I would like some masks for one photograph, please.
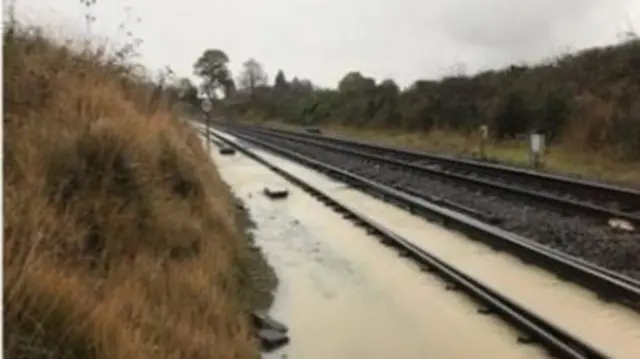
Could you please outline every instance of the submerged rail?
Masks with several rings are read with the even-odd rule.
[[[507,251],[527,262],[543,267],[566,279],[577,283],[592,290],[605,299],[617,301],[637,308],[640,303],[640,282],[634,279],[578,258],[547,247],[525,237],[512,233],[463,213],[439,205],[419,197],[349,172],[345,170],[316,160],[256,138],[236,129],[227,129],[227,131],[237,137],[321,171],[351,185],[384,197],[388,200],[461,231],[469,235],[471,239],[482,241],[494,248]]]
[[[519,340],[526,343],[534,342],[543,346],[553,355],[560,358],[607,358],[607,355],[539,316],[465,274],[431,254],[417,247],[401,236],[386,228],[370,216],[332,198],[329,194],[281,168],[237,142],[214,132],[215,137],[264,165],[314,196],[379,238],[387,244],[392,246],[417,263],[427,271],[438,274],[454,288],[465,293],[482,305],[481,313],[494,313],[523,333]],[[383,191],[389,196],[399,196],[406,199],[410,197],[394,190],[374,183],[366,179],[357,177],[338,168],[320,163],[312,159],[234,131],[226,131],[237,138],[266,150],[280,154],[316,168],[321,167],[325,173],[329,173],[352,185],[360,187],[368,186],[377,190]],[[417,202],[417,203],[440,213],[441,216],[450,216],[451,221],[464,220],[449,210]]]

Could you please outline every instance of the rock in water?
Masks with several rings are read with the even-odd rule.
[[[289,338],[286,334],[276,330],[270,329],[262,329],[258,331],[258,336],[260,340],[262,349],[265,351],[270,351],[285,345],[289,342]]]
[[[288,343],[289,339],[287,335],[288,329],[285,325],[277,321],[267,314],[262,312],[254,312],[252,315],[253,324],[256,328],[258,337],[260,340],[263,351],[269,351],[282,346]]]
[[[264,190],[265,195],[272,199],[283,199],[287,197],[288,197],[288,190],[284,188],[270,187],[266,187]]]
[[[223,155],[231,155],[235,154],[235,149],[229,146],[221,146],[219,150],[219,153]]]

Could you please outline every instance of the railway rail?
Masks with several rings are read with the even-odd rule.
[[[588,180],[573,176],[562,175],[508,165],[425,152],[390,146],[386,146],[364,141],[350,139],[339,136],[332,136],[304,133],[279,129],[270,129],[269,130],[285,134],[291,134],[306,138],[315,139],[320,138],[333,143],[364,149],[393,158],[423,164],[441,166],[441,168],[464,173],[473,173],[478,176],[485,177],[498,177],[506,181],[518,183],[522,186],[529,186],[533,189],[543,189],[550,192],[571,195],[577,199],[582,198],[586,201],[598,202],[606,204],[623,212],[635,213],[640,216],[640,186],[633,188],[600,181]]]
[[[546,173],[503,165],[477,161],[377,145],[361,141],[347,140],[342,138],[274,129],[254,128],[254,130],[262,131],[288,139],[304,141],[350,153],[375,160],[400,165],[432,175],[459,181],[508,193],[574,213],[596,216],[604,220],[619,219],[629,221],[634,226],[640,226],[640,189],[629,188]]]
[[[406,239],[386,228],[370,216],[354,209],[347,204],[338,202],[321,189],[317,188],[274,164],[246,147],[217,134],[213,134],[218,140],[224,142],[257,161],[299,186],[355,223],[375,235],[386,244],[395,248],[406,257],[410,258],[427,271],[437,274],[454,288],[467,294],[482,306],[481,313],[498,315],[502,319],[522,332],[519,340],[524,343],[536,343],[548,350],[551,355],[560,358],[605,358],[610,357],[590,344],[585,342],[514,302],[504,295],[495,291],[433,255],[414,245]],[[415,206],[429,207],[429,211],[436,212],[439,217],[448,217],[451,222],[470,221],[469,226],[476,226],[478,231],[483,230],[479,224],[470,219],[459,216],[446,209],[428,205],[420,200],[342,170],[269,143],[263,140],[235,131],[225,131],[248,143],[297,161],[315,168],[355,186],[382,192],[389,197],[395,196],[398,200],[413,201]],[[603,280],[594,269],[582,268],[594,279]],[[580,267],[575,263],[564,262],[566,266]],[[496,237],[505,233],[493,233]]]
[[[380,159],[356,150],[323,143],[319,139],[309,140],[272,131],[242,126],[226,126],[227,129],[265,139],[274,144],[337,166],[428,202],[437,204],[456,212],[461,212],[482,221],[528,238],[531,242],[556,249],[572,260],[594,264],[623,281],[637,285],[640,278],[640,234],[637,230],[627,231],[611,227],[602,212],[582,211],[576,212],[557,204],[553,206],[533,200],[525,201],[519,196],[499,191],[495,187],[489,189],[454,180],[446,176],[438,177],[400,161]]]
[[[640,281],[572,255],[540,244],[534,240],[508,231],[456,209],[429,201],[412,193],[391,187],[370,178],[366,178],[334,165],[329,165],[318,159],[302,155],[301,152],[285,148],[271,139],[267,140],[245,129],[241,131],[226,128],[227,131],[240,138],[263,147],[335,177],[365,191],[427,217],[438,220],[449,226],[454,227],[473,236],[473,238],[484,241],[495,248],[508,251],[528,262],[535,263],[553,271],[559,275],[589,288],[608,300],[616,300],[637,308],[640,303]]]

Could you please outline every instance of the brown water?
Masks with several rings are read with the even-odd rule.
[[[277,273],[280,283],[271,314],[289,327],[291,342],[281,350],[264,356],[268,358],[408,358],[537,358],[546,356],[538,347],[516,344],[516,333],[496,319],[476,314],[476,307],[463,296],[445,290],[442,282],[433,276],[422,273],[414,266],[308,195],[257,163],[239,154],[226,158],[214,152],[213,157],[218,164],[224,179],[245,203],[257,225],[256,241]],[[286,201],[271,201],[261,193],[265,185],[286,186],[291,192]],[[336,189],[344,187],[338,184],[324,183]]]
[[[326,190],[334,198],[366,213],[375,214],[375,218],[383,225],[402,235],[413,243],[455,266],[461,270],[502,293],[508,293],[513,300],[543,316],[616,358],[640,358],[640,315],[628,309],[614,304],[605,304],[596,298],[594,294],[578,286],[561,280],[538,267],[526,265],[506,253],[497,252],[478,242],[473,241],[465,236],[424,220],[354,189],[348,188],[323,175],[292,162],[261,151],[260,154],[292,173]]]

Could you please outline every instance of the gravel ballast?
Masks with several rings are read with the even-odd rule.
[[[535,241],[542,244],[640,280],[640,235],[636,232],[625,232],[612,228],[601,220],[564,213],[557,209],[547,207],[506,194],[450,180],[438,178],[424,173],[380,161],[355,156],[309,144],[286,140],[269,136],[251,134],[256,137],[300,154],[349,171],[355,174],[374,180],[399,190],[407,190],[427,198],[436,197],[468,208],[485,217],[494,219],[497,226]]]

